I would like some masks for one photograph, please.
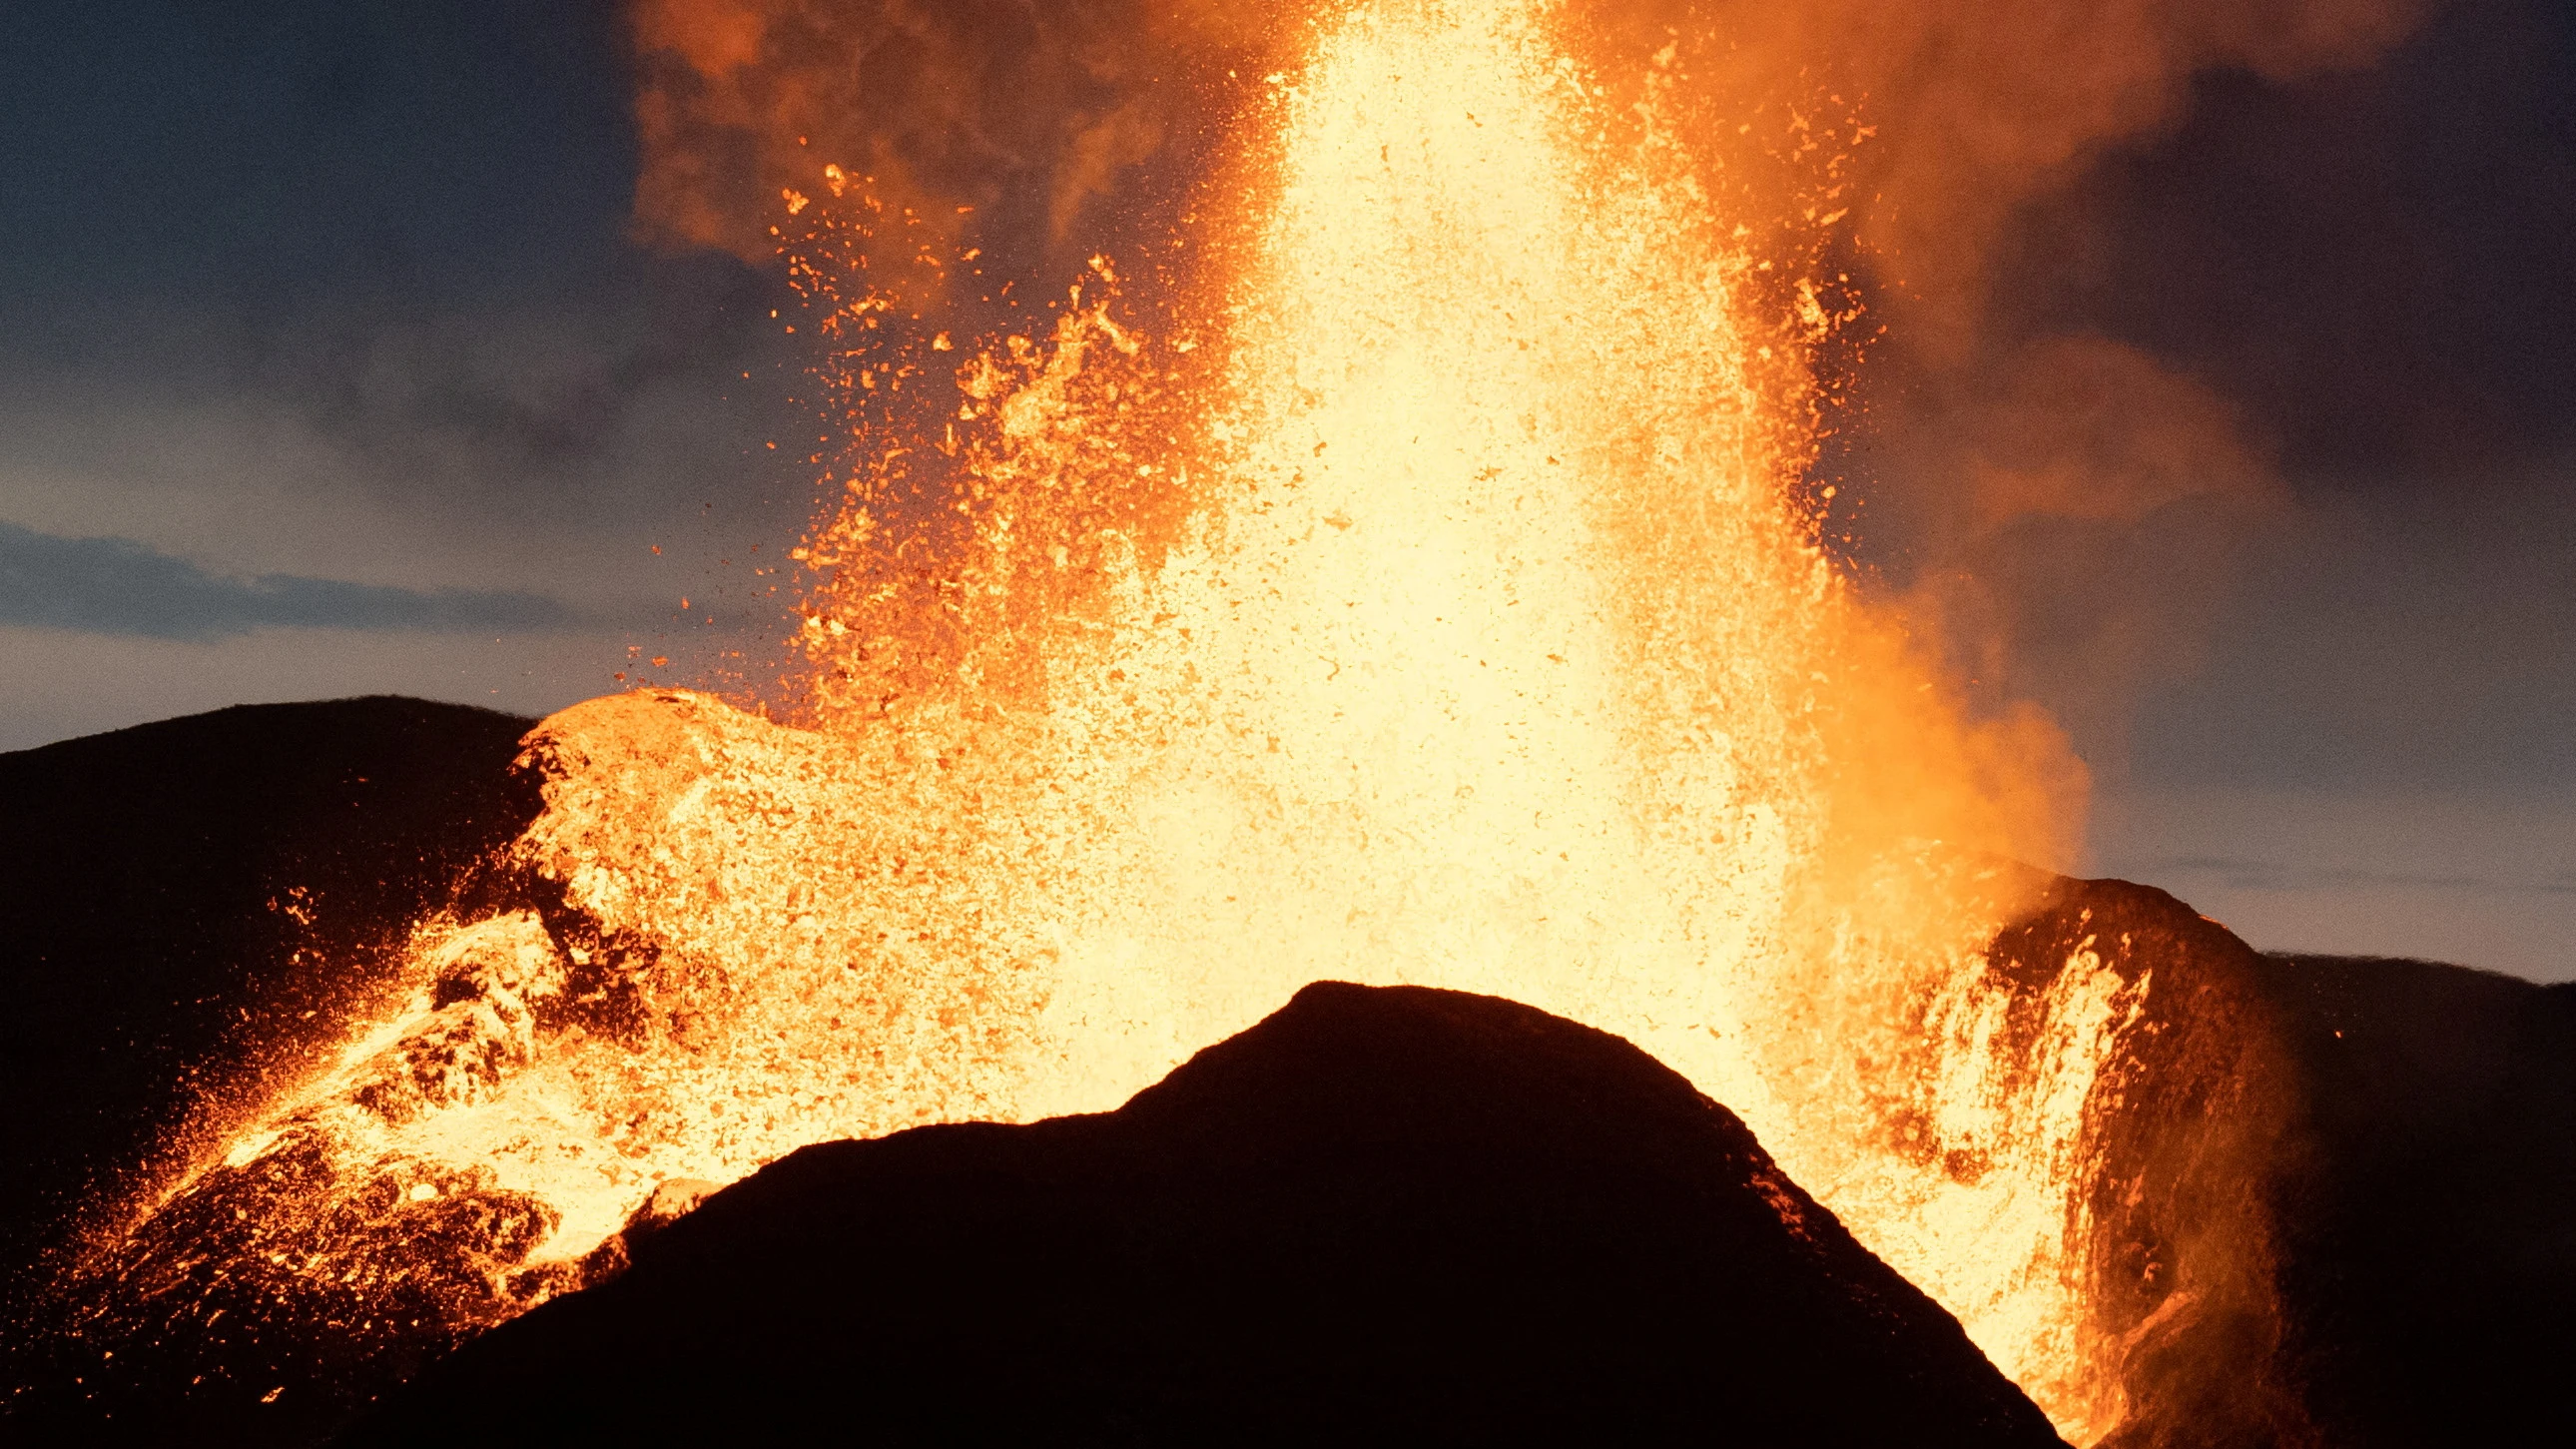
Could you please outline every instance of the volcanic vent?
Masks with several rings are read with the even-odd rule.
[[[799,1150],[641,1242],[631,1272],[490,1334],[413,1385],[350,1436],[354,1444],[816,1438],[864,1424],[890,1437],[1150,1443],[1729,1437],[1749,1443],[2055,1445],[2063,1441],[1935,1305],[1858,1247],[1829,1213],[1781,1175],[1738,1121],[1629,1045],[1516,1004],[1451,992],[1322,983],[1109,1114],[1010,1127],[961,1124]]]
[[[1497,994],[1629,1039],[1735,1112],[1830,1221],[1925,1293],[2072,1440],[2152,1442],[2192,1412],[2289,1417],[2259,1381],[2227,1400],[2207,1355],[2157,1353],[2215,1323],[2261,1342],[2272,1320],[2262,1224],[2218,1185],[2271,1128],[2255,1071],[2264,1028],[2225,969],[2198,979],[2071,904],[2029,924],[2067,840],[2079,772],[2042,719],[1972,720],[1895,621],[1869,608],[1820,547],[1798,483],[1814,442],[1813,352],[1838,325],[1829,290],[1750,250],[1690,110],[1682,48],[1613,74],[1544,6],[1501,0],[1408,0],[1323,18],[1257,86],[1185,225],[1131,282],[1103,255],[1053,297],[1015,310],[864,158],[817,156],[778,220],[835,404],[829,509],[804,547],[806,690],[782,712],[657,689],[577,705],[526,738],[544,811],[409,939],[402,1009],[350,1020],[346,1053],[159,1195],[61,1290],[59,1339],[80,1383],[221,1383],[237,1422],[309,1393],[320,1427],[470,1336],[638,1261],[647,1286],[656,1216],[812,1144],[933,1124],[1108,1111],[1319,978]],[[2121,1114],[2147,1082],[2223,1125],[2184,1140]],[[593,1309],[564,1308],[489,1341],[524,1345]]]

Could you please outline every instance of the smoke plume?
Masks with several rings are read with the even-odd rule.
[[[1710,169],[1711,194],[1832,294],[1858,300],[1867,364],[1824,387],[1835,400],[1816,480],[1841,484],[1826,528],[1987,702],[2034,697],[2065,719],[2095,764],[2117,770],[2137,689],[2186,670],[2250,522],[2284,501],[2266,441],[2201,380],[2136,347],[2052,330],[2005,306],[2018,280],[2000,269],[2015,219],[2039,199],[2065,197],[2094,160],[2173,128],[2188,111],[2194,76],[2229,69],[2279,82],[2371,64],[2414,27],[2423,0],[2001,0],[1970,6],[1854,0],[1566,0],[1561,29],[1612,90],[1639,84],[1658,54],[1678,84],[1664,96]],[[1210,179],[1222,139],[1267,72],[1293,67],[1300,35],[1330,7],[1269,11],[1188,0],[634,0],[640,75],[638,225],[663,241],[769,259],[788,211],[834,164],[953,250],[981,248],[987,275],[1058,284],[1094,250],[1128,257],[1161,241]]]
[[[2278,83],[2372,64],[2416,25],[2419,0],[2109,0],[2011,0],[1961,7],[1807,0],[1791,5],[1728,4],[1709,39],[1705,84],[1780,104],[1848,102],[1869,134],[1847,154],[1850,260],[1880,332],[1822,467],[1850,482],[1861,512],[1839,520],[1922,634],[1947,650],[1980,699],[2037,698],[2065,723],[2097,772],[2119,773],[2138,691],[2191,670],[2252,526],[2289,502],[2265,437],[2230,400],[2164,358],[2097,336],[2061,333],[2013,302],[2023,279],[2005,268],[2017,219],[2037,201],[2063,199],[2094,163],[2120,148],[2149,142],[2185,119],[2195,75],[2229,69]],[[1681,6],[1657,19],[1685,30]],[[2081,219],[2065,240],[2082,248]]]
[[[994,250],[999,269],[1020,270],[1081,257],[1102,245],[1103,198],[1171,182],[1172,164],[1198,157],[1230,77],[1259,62],[1264,22],[1210,0],[1060,0],[637,0],[632,13],[642,81],[636,107],[644,155],[637,193],[638,220],[647,235],[768,260],[785,193],[816,191],[826,164],[840,167],[890,204],[913,209],[951,244]]]

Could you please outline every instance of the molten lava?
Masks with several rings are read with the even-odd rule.
[[[2043,721],[1976,722],[1833,567],[1790,493],[1811,448],[1802,367],[1823,315],[1764,316],[1756,269],[1661,102],[1676,81],[1669,50],[1628,109],[1556,38],[1548,6],[1526,0],[1409,0],[1352,8],[1273,84],[1236,169],[1255,210],[1211,231],[1168,337],[1129,323],[1105,262],[1044,335],[896,346],[905,310],[844,258],[802,257],[828,317],[817,333],[860,425],[840,506],[807,543],[811,717],[792,729],[695,693],[657,690],[592,701],[548,720],[528,742],[548,803],[505,867],[525,886],[511,910],[419,929],[420,998],[160,1211],[295,1153],[328,1161],[331,1187],[302,1189],[313,1220],[468,1191],[517,1206],[515,1247],[480,1250],[491,1320],[568,1286],[660,1183],[734,1179],[801,1144],[936,1121],[1104,1110],[1320,978],[1441,985],[1511,997],[1631,1038],[1724,1103],[1871,1248],[1959,1316],[1979,1345],[2081,1443],[2119,1420],[2119,1389],[2086,1311],[2085,1103],[2142,989],[2081,950],[2032,1014],[1990,975],[1983,951],[2036,877],[2001,861],[2062,856],[2080,775]],[[406,1249],[379,1225],[364,1247],[300,1247],[319,1274]],[[857,206],[864,185],[831,167],[790,208]]]

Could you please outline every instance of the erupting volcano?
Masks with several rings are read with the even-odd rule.
[[[106,1231],[48,1300],[92,1387],[150,1374],[319,1400],[321,1426],[454,1344],[625,1269],[639,1234],[803,1146],[936,1124],[1108,1112],[1319,981],[1448,988],[1518,1001],[1633,1043],[1738,1115],[1786,1176],[1930,1300],[2075,1444],[2161,1442],[2190,1411],[2291,1423],[2300,1412],[2227,1353],[2269,1354],[2278,1335],[2269,1219],[2230,1185],[2289,1110],[2257,1061],[2274,1040],[2233,941],[2185,911],[2058,882],[2081,828],[2082,768],[2037,711],[1978,716],[1898,617],[1864,600],[1830,550],[1806,477],[1824,415],[1816,355],[1854,321],[1813,245],[1756,250],[1834,220],[1837,155],[1867,135],[1820,121],[1802,222],[1744,214],[1679,40],[1625,62],[1541,0],[1384,0],[1317,17],[1275,69],[1230,78],[1241,105],[1165,235],[1013,297],[883,158],[823,154],[773,213],[833,424],[817,454],[832,500],[802,546],[801,671],[783,698],[646,687],[560,712],[522,742],[543,809],[410,930],[380,1010],[356,1010],[336,1066],[249,1110]]]

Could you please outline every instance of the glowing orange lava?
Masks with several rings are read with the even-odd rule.
[[[1932,1296],[2081,1443],[2117,1422],[2118,1392],[2085,1329],[2080,1134],[2087,1092],[2138,991],[2094,960],[2061,974],[2036,1043],[2009,1042],[1982,950],[2034,877],[2001,861],[2061,858],[2079,776],[2044,722],[1969,723],[1894,624],[1859,601],[1786,497],[1809,452],[1803,400],[1783,388],[1815,334],[1755,313],[1749,258],[1660,112],[1671,52],[1628,111],[1551,36],[1549,7],[1529,0],[1409,0],[1351,8],[1273,88],[1242,162],[1264,210],[1205,258],[1203,335],[1146,337],[1124,325],[1104,267],[1048,334],[891,363],[862,346],[883,297],[834,294],[827,338],[861,412],[905,386],[939,403],[865,439],[842,506],[807,543],[816,717],[795,729],[676,690],[597,699],[548,720],[530,739],[548,799],[515,864],[553,893],[543,909],[421,928],[417,1011],[354,1045],[343,1070],[234,1147],[234,1168],[320,1132],[346,1174],[431,1162],[544,1203],[554,1222],[508,1292],[523,1304],[608,1238],[662,1181],[736,1178],[803,1143],[964,1117],[1015,1119],[1109,1107],[1317,978],[1441,984],[1513,997],[1632,1038],[1743,1115],[1788,1171]]]

